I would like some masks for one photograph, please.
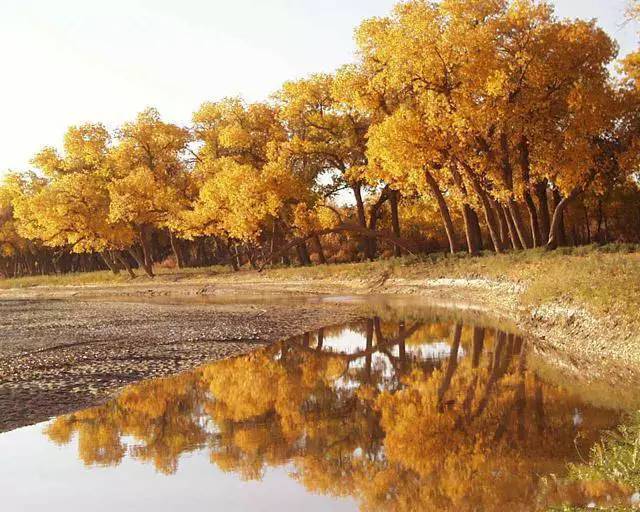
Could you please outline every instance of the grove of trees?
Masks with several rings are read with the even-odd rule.
[[[536,0],[411,0],[398,4],[390,16],[365,20],[357,30],[358,59],[332,74],[319,74],[286,83],[268,101],[252,104],[233,98],[202,105],[187,128],[164,121],[155,109],[148,109],[112,133],[100,123],[69,127],[61,151],[46,146],[33,159],[31,172],[9,172],[0,184],[0,276],[15,276],[101,269],[134,274],[136,268],[153,277],[154,265],[167,260],[180,267],[220,264],[262,266],[270,263],[303,264],[351,261],[429,251],[503,252],[530,248],[640,240],[640,191],[637,174],[640,136],[640,51],[617,62],[618,46],[595,22],[559,19],[548,2]]]

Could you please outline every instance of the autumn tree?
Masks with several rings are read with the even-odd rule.
[[[109,159],[113,169],[113,178],[109,184],[110,203],[109,221],[113,223],[123,223],[133,230],[141,253],[135,246],[131,251],[140,266],[149,276],[153,276],[153,247],[151,238],[154,230],[167,230],[178,264],[182,260],[174,243],[174,233],[171,228],[171,223],[188,204],[190,183],[186,155],[190,138],[189,130],[163,121],[156,109],[148,109],[138,115],[135,121],[123,125],[117,132],[117,145],[110,151]]]

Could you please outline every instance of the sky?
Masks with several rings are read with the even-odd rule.
[[[314,72],[331,71],[354,59],[353,31],[364,18],[388,14],[396,0],[8,0],[0,0],[0,172],[28,169],[31,157],[45,145],[60,146],[67,127],[86,122],[101,122],[112,128],[134,117],[136,113],[150,106],[157,107],[166,120],[182,124],[188,123],[193,112],[204,102],[239,95],[250,101],[264,100],[286,80],[304,77]],[[558,14],[563,17],[595,19],[620,43],[622,54],[631,51],[638,43],[637,26],[623,24],[625,0],[553,0]]]

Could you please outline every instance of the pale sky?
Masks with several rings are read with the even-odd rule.
[[[353,30],[363,18],[389,13],[396,0],[0,0],[0,171],[27,169],[34,153],[44,145],[59,146],[68,126],[85,122],[103,122],[109,127],[117,126],[148,106],[157,107],[165,119],[182,124],[190,120],[192,112],[205,101],[240,95],[250,101],[265,99],[285,81],[320,71],[331,71],[354,58]],[[554,0],[559,15],[565,17],[598,18],[601,25],[621,44],[623,54],[635,48],[638,39],[634,25],[623,26],[625,0]]]

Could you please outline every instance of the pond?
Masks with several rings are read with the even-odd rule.
[[[211,510],[400,511],[493,511],[544,510],[554,503],[569,499],[584,505],[579,492],[557,483],[569,463],[582,461],[606,429],[614,428],[623,416],[614,398],[607,404],[590,401],[576,389],[550,381],[535,367],[527,338],[510,327],[446,316],[409,314],[401,309],[379,312],[345,325],[335,325],[289,339],[241,357],[208,364],[191,372],[129,386],[106,404],[0,435],[0,488],[4,510],[165,511],[207,509]]]

